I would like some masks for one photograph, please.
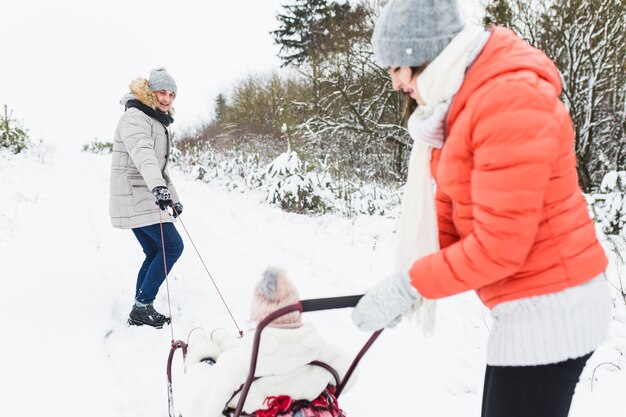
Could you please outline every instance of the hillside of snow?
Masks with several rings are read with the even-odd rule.
[[[256,193],[227,192],[208,184],[193,181],[176,171],[173,176],[185,208],[177,227],[187,247],[155,301],[156,308],[165,313],[172,309],[173,324],[160,330],[125,325],[133,300],[135,275],[143,259],[141,249],[131,232],[112,229],[108,215],[109,157],[40,146],[28,154],[15,156],[0,152],[0,174],[3,197],[0,205],[1,313],[3,323],[0,362],[2,415],[26,417],[56,416],[63,417],[167,417],[166,362],[172,340],[185,339],[191,329],[223,327],[236,336],[238,329],[248,330],[247,316],[252,288],[267,265],[284,267],[304,299],[361,293],[390,271],[395,238],[395,218],[369,216],[347,219],[331,215],[312,217],[290,214],[270,206]],[[435,335],[425,338],[415,323],[405,321],[395,328],[384,332],[361,363],[355,386],[339,399],[348,416],[403,415],[437,417],[480,416],[486,338],[491,324],[488,312],[472,293],[465,293],[439,302]],[[616,293],[610,339],[592,356],[578,386],[571,412],[571,417],[624,416],[622,397],[626,389],[626,306]],[[332,343],[356,353],[368,335],[354,328],[347,309],[305,314]],[[182,355],[177,352],[174,363],[174,400],[182,373]],[[236,320],[232,321],[210,278],[214,280]],[[616,284],[619,272],[613,263],[607,277]],[[208,276],[195,250],[194,244],[210,271]]]

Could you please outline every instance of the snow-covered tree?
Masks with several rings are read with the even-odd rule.
[[[530,43],[546,52],[554,61],[559,69],[563,82],[563,99],[571,113],[576,134],[575,148],[578,161],[578,172],[581,186],[585,192],[592,192],[598,189],[605,173],[626,166],[626,120],[625,115],[626,91],[626,2],[621,0],[491,0],[486,7],[485,25],[493,23],[510,27]]]
[[[311,212],[322,213],[332,208],[335,199],[331,189],[331,177],[327,174],[319,174],[309,169],[307,165],[301,161],[296,152],[285,152],[279,156],[267,166],[262,178],[262,183],[267,191],[267,200],[287,211],[299,213],[307,213]]]
[[[10,113],[7,105],[4,105],[3,113],[0,116],[0,148],[6,148],[16,154],[21,152],[29,146],[29,140],[28,131],[22,127],[17,121],[12,118],[12,110]]]
[[[612,235],[617,236],[626,231],[626,171],[611,171],[604,176],[599,192],[589,196],[590,207],[595,221],[601,225],[603,232],[607,235]]]
[[[279,29],[273,32],[277,43],[281,45],[281,56],[284,64],[296,69],[310,82],[312,94],[306,101],[310,110],[310,117],[300,124],[299,129],[306,139],[301,147],[307,155],[324,161],[329,155],[340,168],[333,173],[339,176],[356,175],[362,178],[385,178],[394,180],[403,177],[407,152],[410,147],[405,130],[400,126],[403,103],[399,94],[391,90],[387,72],[375,64],[370,44],[371,36],[380,1],[343,2],[321,1],[307,2],[296,0],[284,6],[285,13],[278,15]]]

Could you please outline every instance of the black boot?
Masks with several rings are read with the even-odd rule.
[[[170,317],[164,315],[158,312],[154,309],[153,304],[148,304],[146,307],[148,311],[149,314],[154,316],[161,320],[165,323],[170,324]]]
[[[129,325],[148,325],[159,329],[163,327],[163,325],[170,322],[169,318],[157,312],[152,305],[153,304],[149,304],[145,306],[141,306],[134,305],[130,313],[128,321]]]

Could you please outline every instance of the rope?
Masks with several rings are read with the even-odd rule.
[[[161,236],[162,246],[163,262],[165,274],[166,289],[167,295],[168,306],[170,319],[171,341],[173,347],[175,342],[174,336],[173,323],[173,318],[171,304],[171,299],[169,287],[168,273],[166,259],[165,247],[163,227],[161,212],[160,208],[157,204],[157,210],[159,213],[159,220]]]
[[[243,336],[243,332],[240,328],[219,288],[212,276],[202,257],[189,233],[180,215],[172,205],[174,213],[180,222],[184,229],[191,243],[211,281],[234,324],[237,329],[239,336]],[[169,298],[169,292],[168,295]]]

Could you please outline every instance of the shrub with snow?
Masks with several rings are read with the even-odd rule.
[[[588,203],[594,220],[600,224],[603,232],[607,235],[613,235],[617,236],[623,234],[625,230],[626,220],[626,171],[611,171],[605,175],[602,181],[599,193],[594,194],[587,196]]]
[[[308,169],[308,164],[302,163],[296,152],[291,151],[281,154],[268,165],[260,179],[262,185],[267,191],[267,200],[287,211],[299,213],[321,213],[330,209],[333,205],[335,199],[331,187],[332,180],[328,173],[317,174]]]
[[[318,168],[314,169],[294,152],[285,152],[269,162],[265,161],[256,153],[238,151],[216,152],[209,143],[201,146],[188,147],[175,159],[177,164],[196,179],[205,182],[215,182],[228,189],[256,190],[262,193],[267,201],[278,206],[287,211],[310,214],[318,214],[333,212],[349,217],[361,214],[383,215],[399,204],[399,193],[397,187],[364,182],[358,179],[335,178],[330,172],[332,166],[326,161],[317,161]]]
[[[20,153],[28,147],[30,142],[27,130],[21,127],[19,123],[16,120],[12,119],[12,112],[9,113],[8,106],[4,105],[3,114],[0,114],[0,148],[5,148],[16,154]]]
[[[88,152],[98,154],[107,154],[112,153],[113,146],[113,142],[100,141],[97,137],[91,143],[83,145],[82,152]]]

